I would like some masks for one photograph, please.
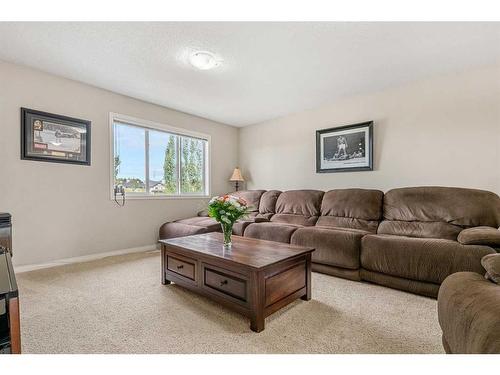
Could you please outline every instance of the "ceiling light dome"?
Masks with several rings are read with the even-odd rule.
[[[198,51],[190,54],[189,60],[192,65],[198,69],[203,70],[208,70],[217,67],[220,63],[216,58],[214,54],[210,52],[206,51]]]

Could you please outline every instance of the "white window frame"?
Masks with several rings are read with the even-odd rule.
[[[205,193],[200,194],[182,194],[179,187],[179,194],[152,194],[146,189],[146,193],[126,193],[126,199],[205,199],[211,197],[211,136],[207,134],[192,131],[134,117],[117,113],[110,112],[109,117],[110,143],[110,199],[114,201],[114,152],[114,123],[117,122],[147,129],[168,132],[180,136],[186,136],[201,139],[207,141],[206,146],[203,172],[204,172]],[[145,164],[145,178],[149,179],[149,168],[148,157],[146,157]],[[179,185],[180,187],[180,155],[177,155],[177,170]],[[148,141],[147,136],[145,138],[147,155],[149,152],[147,145]],[[178,154],[180,150],[180,143],[176,150]]]

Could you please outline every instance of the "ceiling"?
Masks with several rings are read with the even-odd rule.
[[[18,23],[4,22],[0,24],[0,59],[25,65],[136,98],[235,126],[249,125],[332,102],[339,97],[370,92],[435,75],[498,63],[500,59],[500,23],[261,23],[230,23],[170,22],[136,23]],[[223,60],[221,66],[209,71],[194,70],[185,57],[195,50],[209,50]]]

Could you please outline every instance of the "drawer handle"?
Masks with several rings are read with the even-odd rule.
[[[184,267],[184,265],[179,265],[178,264],[177,269],[183,269]]]
[[[224,280],[220,282],[220,286],[223,286],[228,284],[228,280],[226,280],[228,279]]]

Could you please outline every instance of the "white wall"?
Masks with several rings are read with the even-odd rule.
[[[226,192],[231,188],[227,181],[237,161],[238,130],[232,127],[137,100],[73,81],[61,78],[23,67],[0,62],[0,211],[13,214],[14,234],[14,263],[18,265],[42,263],[52,260],[156,244],[159,225],[166,221],[190,216],[199,209],[204,208],[206,200],[194,199],[172,200],[129,200],[122,209],[111,201],[109,195],[110,173],[110,146],[108,116],[111,111],[212,135],[212,194]],[[91,167],[20,160],[20,106],[85,119],[92,121],[92,163]]]
[[[282,189],[293,189],[308,188],[325,190],[346,187],[362,187],[386,190],[396,187],[426,185],[459,186],[485,189],[500,193],[500,65],[431,79],[369,95],[347,98],[315,109],[240,129],[239,165],[248,181],[247,188]],[[320,174],[315,172],[315,130],[374,120],[374,171]]]

